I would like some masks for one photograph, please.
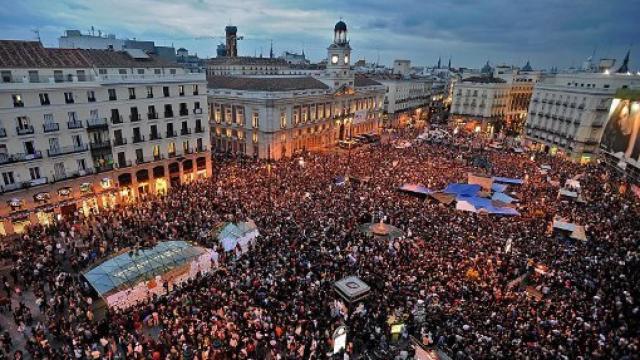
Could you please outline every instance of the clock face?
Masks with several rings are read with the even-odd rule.
[[[345,55],[344,60],[344,64],[348,64],[349,62],[349,56],[347,55]]]
[[[337,64],[338,62],[338,57],[337,55],[333,55],[331,58],[332,65],[333,64]]]

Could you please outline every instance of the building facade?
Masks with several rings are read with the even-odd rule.
[[[432,99],[433,91],[433,80],[426,78],[395,76],[397,75],[388,75],[384,76],[374,76],[371,78],[387,87],[383,104],[383,109],[389,125],[394,126],[402,126],[411,123],[415,124],[424,119],[427,115],[428,109]]]
[[[451,110],[452,120],[457,123],[469,123],[480,124],[482,129],[488,132],[495,130],[505,129],[505,132],[515,135],[521,133],[528,112],[528,108],[535,84],[542,78],[542,72],[534,71],[528,63],[521,69],[515,67],[502,65],[491,68],[488,62],[479,72],[483,75],[464,77],[455,83],[453,91]]]
[[[630,74],[585,73],[558,74],[548,77],[536,84],[530,106],[525,126],[525,140],[529,146],[548,153],[565,155],[574,161],[587,162],[593,160],[601,138],[603,129],[606,124],[612,100],[617,89],[622,89],[640,85],[640,75]]]
[[[56,216],[74,216],[79,212],[86,214],[117,203],[133,201],[144,193],[164,193],[170,186],[210,175],[211,169],[205,74],[190,74],[176,64],[143,53],[122,51],[44,48],[39,42],[15,41],[0,41],[0,161],[1,185],[0,202],[10,205],[0,207],[0,234],[19,232],[29,223],[50,223]]]
[[[363,76],[355,76],[350,67],[350,48],[347,38],[346,24],[339,22],[334,29],[334,41],[328,48],[328,62],[326,68],[315,76],[272,74],[268,76],[209,76],[208,81],[210,123],[212,128],[212,146],[219,152],[226,152],[266,159],[276,159],[294,155],[297,151],[333,146],[337,142],[362,133],[377,132],[381,122],[382,105],[385,88],[382,84]]]

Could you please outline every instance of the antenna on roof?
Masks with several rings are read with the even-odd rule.
[[[91,35],[94,36],[95,36],[95,30],[93,24],[91,27]]]
[[[35,35],[38,41],[38,42],[42,43],[41,42],[40,32],[38,28],[34,28],[36,29],[32,29],[32,31]]]

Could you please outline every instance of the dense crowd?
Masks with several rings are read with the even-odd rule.
[[[13,266],[0,285],[0,292],[13,300],[0,318],[17,325],[27,344],[19,350],[7,332],[0,339],[4,355],[41,359],[325,359],[332,353],[332,333],[341,323],[348,326],[348,345],[342,357],[357,358],[374,349],[389,350],[391,317],[408,325],[400,337],[411,335],[427,346],[438,347],[455,359],[637,359],[640,351],[638,247],[640,239],[640,204],[630,191],[621,191],[622,181],[599,165],[580,166],[554,157],[477,149],[451,144],[418,144],[400,149],[388,144],[376,144],[351,151],[305,154],[303,160],[287,159],[273,163],[269,172],[264,162],[251,161],[216,164],[214,177],[174,188],[165,196],[148,196],[135,203],[89,216],[62,220],[46,228],[35,226],[1,254]],[[209,231],[219,222],[254,219],[262,234],[243,256],[232,252],[221,257],[216,271],[198,276],[162,295],[123,311],[94,312],[97,299],[78,272],[123,249],[149,246],[161,240],[186,239],[223,252]],[[404,183],[421,183],[431,189],[443,189],[448,183],[465,181],[468,172],[490,171],[492,175],[527,179],[523,185],[510,187],[520,200],[519,217],[501,217],[460,211],[433,200],[416,197],[396,190]],[[372,286],[372,293],[357,310],[348,315],[335,303],[334,281],[353,274]],[[556,215],[586,226],[588,241],[561,239],[551,233],[549,225]],[[383,220],[403,230],[406,236],[389,241],[368,237],[359,230],[360,223]],[[561,182],[580,174],[582,203],[558,199],[556,181]],[[347,174],[360,179],[339,187],[333,179]],[[474,167],[473,157],[486,158],[491,170]],[[24,303],[26,291],[34,293],[34,307]],[[541,163],[552,167],[545,175],[540,172]],[[542,263],[547,271],[534,271]]]

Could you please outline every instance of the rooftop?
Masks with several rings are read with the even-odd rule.
[[[322,82],[309,76],[301,77],[278,76],[270,77],[256,77],[222,76],[210,76],[208,79],[208,88],[213,89],[247,90],[260,91],[265,91],[270,92],[300,90],[317,89],[325,90],[330,88]]]
[[[497,78],[489,76],[473,76],[462,80],[462,82],[487,83],[485,84],[496,83],[506,83],[506,81],[500,78]]]
[[[287,66],[289,65],[284,59],[274,58],[246,57],[218,57],[206,60],[208,65],[246,65],[250,66],[259,65],[266,66],[264,65],[281,66]]]
[[[382,84],[368,77],[360,75],[355,75],[354,82],[354,86],[357,87],[363,87],[380,85],[381,86]]]
[[[150,54],[145,58],[135,58],[123,51],[119,51],[88,49],[73,49],[45,48],[40,42],[34,41],[6,40],[0,40],[0,68],[86,68],[99,67],[103,68],[112,67],[157,67],[178,66],[177,64],[168,62]]]

